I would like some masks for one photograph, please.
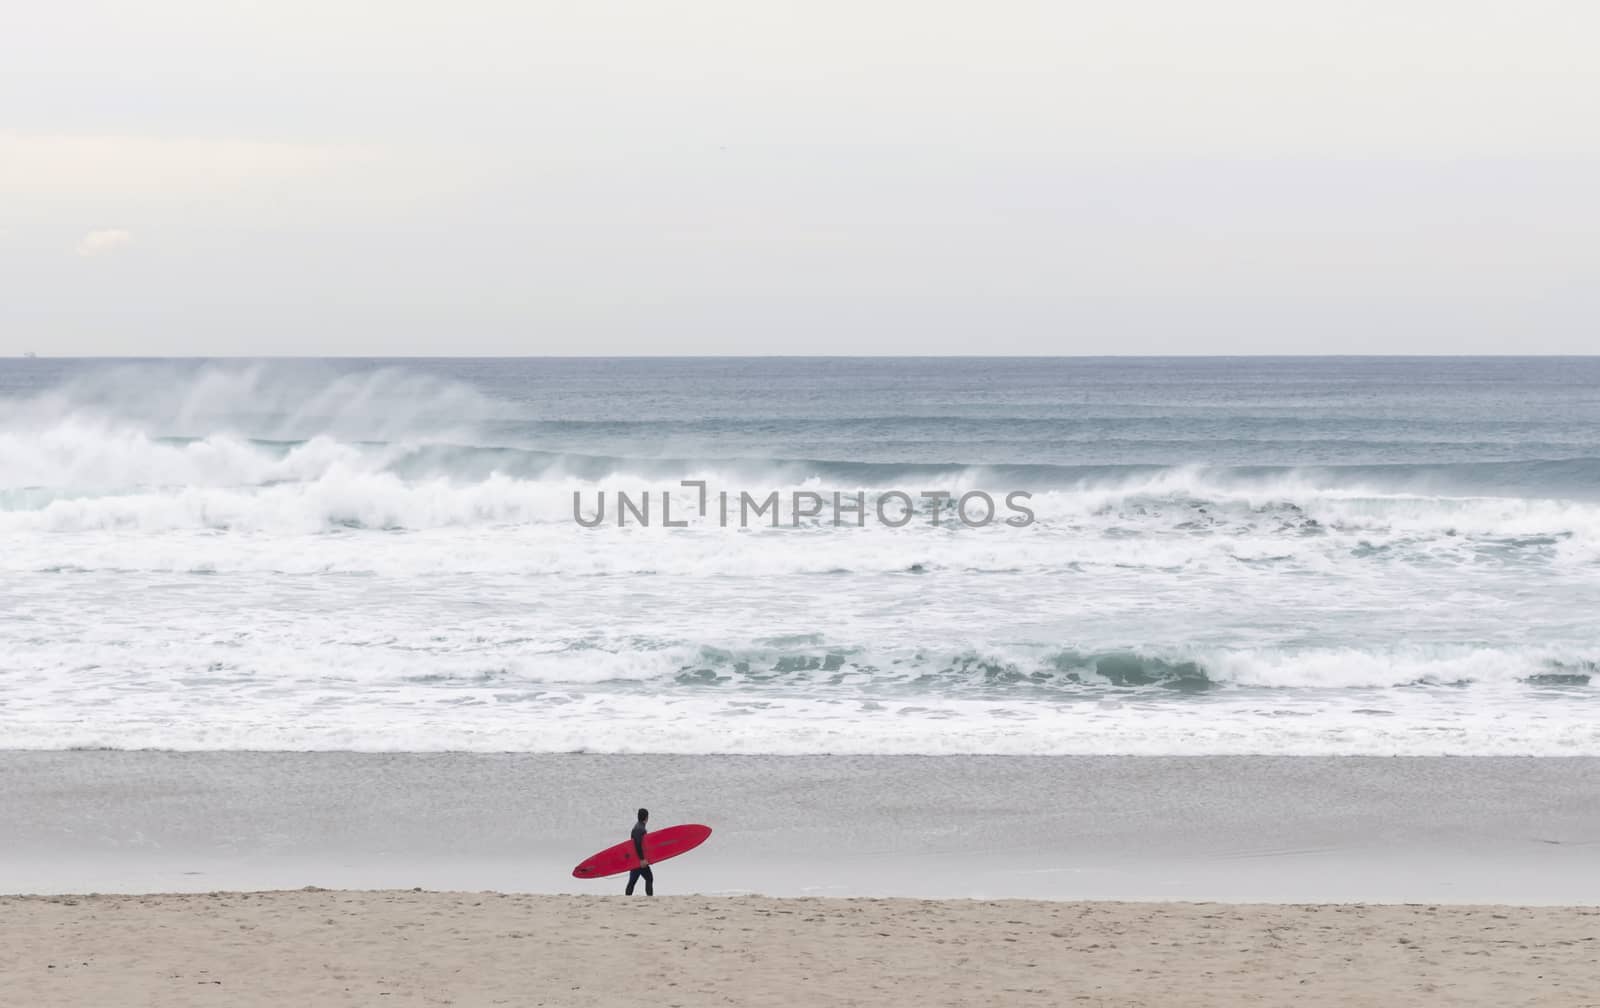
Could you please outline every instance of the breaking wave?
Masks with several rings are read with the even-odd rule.
[[[47,386],[0,393],[0,595],[8,615],[0,693],[10,746],[482,749],[695,752],[1600,752],[1594,709],[1600,642],[1586,613],[1600,603],[1600,458],[1592,442],[1536,421],[1497,420],[1495,441],[1458,417],[1413,424],[1360,414],[1302,419],[1291,402],[1271,415],[1204,418],[1147,404],[1074,413],[894,411],[874,398],[839,395],[821,415],[779,423],[760,396],[630,417],[620,396],[599,420],[505,380],[488,391],[425,371],[316,363],[229,365],[199,363],[82,368]],[[738,529],[696,514],[682,479],[733,493],[1026,491],[1037,521],[1025,528],[933,525],[926,505],[906,528],[831,526],[830,516]],[[618,493],[675,493],[686,528],[577,526],[572,507]],[[1406,461],[1342,464],[1345,456]]]
[[[1536,648],[1513,650],[1484,647],[1255,649],[1175,649],[1154,654],[1135,650],[1087,651],[1036,646],[1023,653],[965,652],[942,654],[935,648],[914,648],[888,652],[868,647],[796,647],[786,641],[780,646],[731,648],[649,644],[614,650],[581,645],[503,665],[470,663],[457,671],[437,670],[405,676],[405,681],[488,685],[635,682],[742,693],[797,688],[812,692],[840,689],[856,694],[925,694],[954,697],[1052,696],[1067,698],[1126,692],[1176,696],[1242,688],[1269,690],[1341,690],[1522,685],[1538,688],[1589,686],[1600,670],[1595,661]]]

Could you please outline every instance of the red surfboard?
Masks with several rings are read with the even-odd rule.
[[[702,844],[713,833],[710,827],[697,824],[684,824],[648,832],[644,839],[645,855],[651,864],[680,855]],[[578,878],[599,878],[626,872],[639,866],[633,842],[629,839],[599,852],[580,863],[571,873]]]

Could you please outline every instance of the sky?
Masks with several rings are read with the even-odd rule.
[[[681,3],[304,0],[8,3],[0,20],[0,355],[1088,354],[1595,353],[1600,341],[1600,5],[1584,0],[1450,0],[1023,2],[687,0]]]

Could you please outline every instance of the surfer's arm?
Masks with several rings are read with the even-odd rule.
[[[643,843],[644,833],[635,833],[632,837],[637,857],[642,867],[649,864],[645,856]]]

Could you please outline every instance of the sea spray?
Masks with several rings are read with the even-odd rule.
[[[0,363],[0,744],[23,748],[120,747],[726,752],[1600,753],[1600,691],[1591,680],[1600,651],[1600,415],[1591,363],[1522,361],[1366,366],[1305,362],[581,362],[29,363]],[[651,507],[651,522],[579,527],[572,501],[703,482],[710,506]],[[896,491],[911,499],[917,521],[830,520],[831,493],[866,505]],[[744,526],[717,519],[719,491],[778,497],[780,509]],[[991,493],[1001,513],[989,524],[952,521],[952,502],[976,490]],[[1024,486],[1034,522],[1005,526],[1004,491]]]

